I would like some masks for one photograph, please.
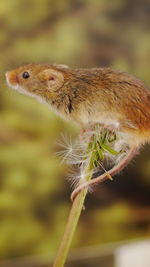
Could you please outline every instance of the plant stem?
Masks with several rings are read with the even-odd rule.
[[[77,195],[77,196],[74,201],[71,208],[67,223],[63,237],[57,254],[56,257],[53,267],[63,267],[65,263],[70,247],[79,219],[84,206],[84,202],[87,192],[87,188],[83,190]],[[88,181],[91,179],[93,171],[92,162],[93,157],[93,153],[91,153],[89,160],[83,171],[84,171],[85,175],[84,179],[83,184],[85,180]]]

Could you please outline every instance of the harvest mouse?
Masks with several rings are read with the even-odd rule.
[[[34,97],[50,106],[56,112],[65,118],[73,120],[83,128],[90,123],[99,123],[104,125],[107,127],[112,126],[121,133],[124,139],[130,148],[127,154],[118,165],[114,166],[108,173],[112,175],[123,169],[135,154],[142,144],[150,141],[150,92],[142,82],[133,76],[121,71],[113,70],[109,68],[73,69],[63,65],[35,64],[28,64],[7,72],[6,77],[8,85],[14,89],[24,94]],[[77,187],[73,193],[72,198],[73,200],[81,190],[91,185],[107,179],[107,172],[98,177]]]

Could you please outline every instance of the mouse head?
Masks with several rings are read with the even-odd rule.
[[[13,70],[6,72],[6,79],[9,86],[18,91],[24,94],[26,94],[35,97],[41,98],[41,100],[45,100],[46,101],[50,99],[54,94],[58,94],[60,89],[63,85],[65,80],[65,72],[63,74],[63,67],[58,68],[56,65],[36,64],[29,64],[17,68]],[[65,66],[64,69],[65,70]]]

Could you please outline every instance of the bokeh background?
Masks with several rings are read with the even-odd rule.
[[[19,257],[42,256],[47,255],[51,258],[55,255],[63,232],[71,204],[70,199],[70,185],[66,179],[68,170],[65,166],[60,166],[55,156],[55,144],[59,138],[61,133],[73,134],[77,131],[72,124],[65,122],[35,100],[8,89],[5,80],[5,71],[26,63],[59,63],[66,64],[72,67],[89,67],[106,66],[127,71],[137,76],[144,81],[146,85],[150,86],[150,21],[149,17],[150,7],[149,0],[136,1],[126,0],[89,0],[85,1],[81,0],[0,0],[0,260],[11,259]],[[87,197],[86,204],[86,209],[82,214],[78,228],[72,246],[74,248],[93,246],[121,240],[128,240],[136,238],[147,238],[150,234],[150,216],[149,212],[150,202],[150,149],[147,145],[125,171],[116,177],[113,182],[107,182],[96,188],[95,192]]]

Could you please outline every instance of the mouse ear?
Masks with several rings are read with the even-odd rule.
[[[64,83],[64,77],[62,73],[56,70],[51,69],[47,69],[43,71],[38,75],[41,82],[45,84],[49,90],[58,90]]]

